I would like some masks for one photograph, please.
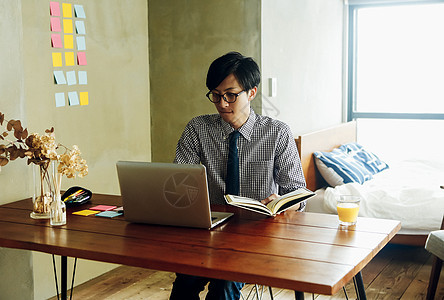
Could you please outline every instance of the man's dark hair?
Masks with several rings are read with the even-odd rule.
[[[211,91],[218,87],[225,78],[231,74],[233,74],[243,89],[247,91],[259,85],[260,81],[260,71],[256,62],[250,57],[246,57],[237,52],[230,52],[213,61],[209,68],[207,75],[206,84],[207,88]]]

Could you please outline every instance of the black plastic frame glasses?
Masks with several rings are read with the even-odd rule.
[[[242,91],[236,94],[236,93],[227,92],[221,95],[222,94],[215,93],[211,91],[209,91],[206,95],[207,98],[213,103],[219,103],[221,100],[223,98],[225,102],[230,103],[234,103],[237,99],[240,94],[246,91],[244,90],[242,90]]]

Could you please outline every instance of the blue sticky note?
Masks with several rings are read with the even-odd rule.
[[[77,36],[76,38],[77,50],[81,51],[82,50],[86,50],[86,47],[85,36]]]
[[[114,212],[116,211],[104,211],[102,212],[101,212],[97,214],[96,215],[96,216],[112,218],[118,216],[122,215],[122,213]]]
[[[66,73],[67,81],[68,85],[75,85],[77,83],[76,78],[76,72],[74,71],[69,71],[67,72]]]
[[[65,106],[65,97],[64,93],[55,93],[55,97],[56,107],[60,107]]]
[[[86,33],[85,28],[84,21],[75,21],[75,25],[77,34],[84,34]]]
[[[75,92],[68,92],[68,95],[69,105],[73,106],[74,105],[79,105],[80,103],[79,98],[77,92],[73,91]]]
[[[87,83],[87,71],[79,71],[78,74],[78,80],[80,85],[86,85]]]
[[[75,3],[74,8],[75,12],[75,16],[78,18],[86,18],[84,10],[83,5],[76,5]]]
[[[63,71],[55,71],[53,72],[54,76],[55,82],[57,84],[66,84],[65,76],[64,75]]]

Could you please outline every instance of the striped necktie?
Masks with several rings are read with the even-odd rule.
[[[226,194],[239,195],[239,161],[237,143],[238,139],[240,135],[239,131],[233,131],[229,136],[229,149],[227,165],[226,189]]]

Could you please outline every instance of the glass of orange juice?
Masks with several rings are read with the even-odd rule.
[[[348,226],[355,225],[357,221],[357,217],[359,212],[360,198],[359,196],[349,195],[340,195],[337,201],[337,209],[339,220],[340,225],[344,226]]]

